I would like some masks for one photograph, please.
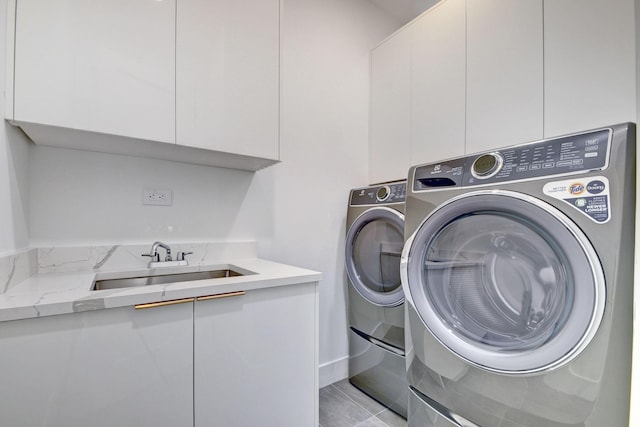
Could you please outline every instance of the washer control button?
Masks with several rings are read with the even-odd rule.
[[[472,166],[471,172],[474,177],[478,179],[486,179],[491,177],[498,173],[502,167],[503,163],[503,159],[500,153],[488,153],[480,156],[476,158]]]
[[[376,194],[376,197],[379,202],[383,202],[384,201],[389,197],[390,193],[390,189],[388,186],[384,186],[379,188]]]

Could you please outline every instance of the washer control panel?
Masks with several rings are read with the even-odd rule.
[[[376,199],[378,202],[382,202],[386,200],[387,200],[391,193],[391,191],[390,187],[385,185],[379,188],[376,194]]]
[[[503,156],[498,152],[481,155],[475,159],[471,167],[471,174],[478,179],[487,179],[497,174],[502,168],[504,161]]]
[[[406,181],[401,182],[385,184],[358,189],[351,190],[350,205],[353,206],[380,205],[396,203],[404,203],[406,198]]]
[[[445,187],[464,187],[535,178],[606,169],[607,165],[612,132],[610,128],[580,134],[555,138],[478,154],[417,167],[415,171],[413,186],[414,191],[434,189]]]

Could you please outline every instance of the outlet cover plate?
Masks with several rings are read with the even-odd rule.
[[[172,190],[168,189],[144,189],[142,195],[142,201],[143,205],[168,206],[172,206]]]

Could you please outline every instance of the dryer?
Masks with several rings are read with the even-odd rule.
[[[348,279],[349,355],[349,379],[352,384],[390,409],[406,418],[408,395],[404,347],[404,295],[400,278],[400,260],[404,242],[404,213],[406,190],[406,181],[402,181],[363,188],[353,189],[350,193],[347,215],[347,230],[345,256],[345,265]]]
[[[635,197],[635,124],[628,123],[410,168],[406,209],[406,243],[402,254],[401,273],[407,304],[407,363],[410,388],[409,426],[594,427],[628,425],[631,366]]]

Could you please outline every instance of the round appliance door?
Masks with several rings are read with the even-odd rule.
[[[346,239],[346,248],[345,261],[347,274],[352,285],[363,298],[376,305],[390,307],[399,305],[404,302],[404,293],[401,285],[400,272],[400,262],[404,241],[404,216],[398,211],[385,207],[376,207],[366,211],[357,218],[349,228]]]
[[[603,271],[595,251],[585,235],[566,215],[541,200],[519,193],[503,191],[477,191],[454,198],[435,209],[407,242],[403,256],[403,277],[410,301],[425,325],[441,343],[467,362],[490,371],[515,374],[531,373],[559,367],[578,355],[594,336],[603,315],[605,302],[605,284]]]

